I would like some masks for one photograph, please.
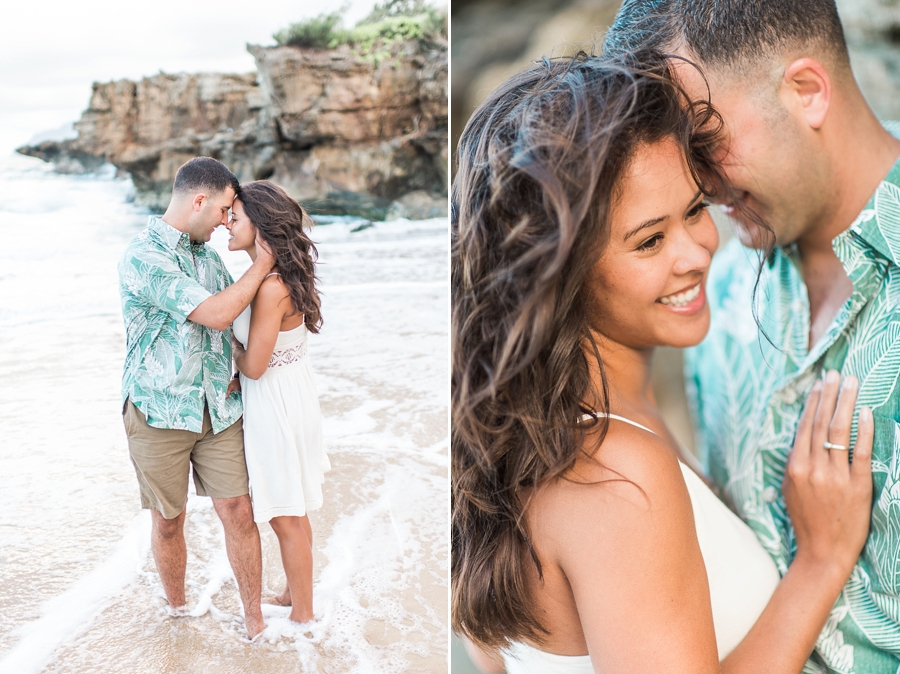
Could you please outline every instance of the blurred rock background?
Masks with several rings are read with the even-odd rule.
[[[451,141],[452,171],[455,172],[457,141],[469,116],[491,91],[504,80],[544,55],[566,56],[580,49],[599,53],[605,31],[612,21],[622,0],[454,0],[451,4]],[[836,0],[843,23],[855,76],[874,111],[883,119],[900,119],[900,0]],[[682,376],[682,357],[679,349],[659,349],[655,358],[654,387],[662,413],[677,439],[690,449],[694,447]],[[451,674],[474,674],[478,671],[469,661],[455,636],[451,652]],[[731,225],[713,208],[713,214],[720,231],[720,246],[732,236]]]

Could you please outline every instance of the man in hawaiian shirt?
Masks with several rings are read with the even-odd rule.
[[[142,507],[152,511],[152,550],[170,607],[177,615],[185,604],[186,545],[183,532],[189,473],[192,467],[197,494],[210,496],[225,531],[226,547],[244,607],[245,625],[251,639],[265,629],[260,607],[261,581],[261,550],[258,530],[253,520],[243,448],[241,395],[229,390],[232,368],[230,324],[250,302],[274,262],[264,244],[251,268],[234,284],[218,254],[207,244],[215,227],[226,224],[239,184],[234,175],[217,160],[201,156],[184,164],[176,174],[171,201],[163,217],[151,217],[147,228],[132,240],[119,264],[120,291],[127,336],[127,349],[122,386],[123,414],[131,458],[139,482]]]
[[[673,58],[676,76],[695,100],[709,98],[724,119],[726,138],[721,162],[741,204],[724,205],[738,220],[739,236],[716,255],[706,287],[713,318],[707,340],[687,354],[687,381],[696,416],[700,454],[714,482],[754,531],[784,574],[797,548],[781,491],[786,462],[803,404],[816,378],[831,369],[860,379],[857,409],[868,405],[875,413],[874,497],[871,536],[819,639],[804,672],[897,673],[900,662],[900,288],[900,142],[876,119],[854,80],[834,0],[626,0],[606,39],[606,50],[633,50],[649,45],[698,63],[710,86],[693,66]],[[774,245],[762,227],[740,213],[745,205],[773,229]]]

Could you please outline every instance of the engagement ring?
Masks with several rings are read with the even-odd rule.
[[[849,447],[842,445],[831,443],[826,441],[824,444],[824,448],[829,450],[834,449],[834,450],[849,451]]]

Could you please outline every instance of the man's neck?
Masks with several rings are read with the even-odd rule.
[[[866,205],[881,182],[896,162],[900,153],[900,141],[887,132],[866,105],[854,121],[849,123],[845,133],[835,134],[835,145],[832,149],[832,156],[841,157],[841,161],[834,163],[832,196],[827,201],[831,207],[823,209],[823,216],[810,230],[797,240],[801,261],[801,271],[808,294],[810,312],[809,345],[810,349],[821,339],[839,310],[852,293],[852,284],[833,248],[832,241],[852,224]]]
[[[823,208],[821,217],[796,241],[800,250],[808,255],[832,252],[832,241],[852,224],[866,205],[878,186],[900,157],[900,141],[887,131],[866,105],[864,110],[859,111],[859,117],[848,124],[844,132],[832,134],[834,138],[829,153],[840,160],[833,161],[829,194],[824,196],[827,207]]]
[[[172,200],[163,215],[159,218],[164,222],[175,229],[183,233],[189,233],[188,219],[185,215],[183,206]]]
[[[189,235],[190,242],[193,244],[202,244],[206,241],[195,240],[190,234],[189,228],[186,221],[173,217],[169,216],[168,211],[159,218],[159,219],[176,230]]]

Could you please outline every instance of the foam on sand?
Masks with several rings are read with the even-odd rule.
[[[65,640],[78,634],[88,628],[109,597],[119,593],[139,572],[145,564],[150,542],[150,512],[144,511],[136,516],[117,545],[112,556],[86,576],[78,580],[64,593],[44,603],[40,610],[40,618],[16,628],[12,633],[21,639],[0,661],[0,671],[18,674],[28,674],[40,672],[53,653]]]

